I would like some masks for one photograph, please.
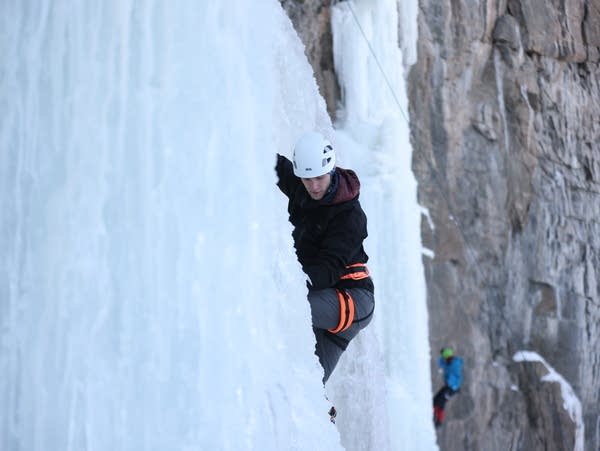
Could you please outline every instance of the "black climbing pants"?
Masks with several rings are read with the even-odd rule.
[[[445,385],[437,392],[433,399],[433,405],[438,407],[443,410],[448,399],[454,395],[457,391],[452,390],[449,386]]]

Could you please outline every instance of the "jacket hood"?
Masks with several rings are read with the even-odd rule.
[[[337,188],[333,198],[330,202],[325,202],[331,204],[339,204],[354,199],[359,195],[360,189],[360,182],[358,177],[353,170],[339,168],[336,168],[337,184]]]

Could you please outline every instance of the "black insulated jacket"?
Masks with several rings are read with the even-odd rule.
[[[336,168],[331,185],[335,191],[327,194],[324,198],[318,201],[312,199],[299,178],[293,174],[292,163],[286,158],[277,154],[276,171],[279,179],[277,185],[289,200],[288,207],[289,219],[294,227],[292,234],[297,256],[303,270],[309,279],[309,289],[315,290],[329,288],[362,288],[374,291],[373,283],[370,277],[358,280],[341,278],[350,272],[349,266],[357,264],[366,264],[368,259],[363,247],[363,242],[367,235],[367,218],[359,203],[360,182],[356,174],[351,170]]]

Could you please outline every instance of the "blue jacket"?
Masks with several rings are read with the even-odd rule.
[[[463,359],[459,357],[455,356],[448,361],[440,356],[438,360],[439,367],[443,369],[444,373],[444,378],[445,382],[452,390],[457,391],[462,384],[463,378],[462,371],[463,363]]]

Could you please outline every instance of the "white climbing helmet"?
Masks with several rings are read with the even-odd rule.
[[[309,178],[321,176],[331,171],[335,166],[335,152],[330,142],[317,132],[308,132],[298,140],[294,149],[293,162],[294,173],[297,177],[304,178]]]

